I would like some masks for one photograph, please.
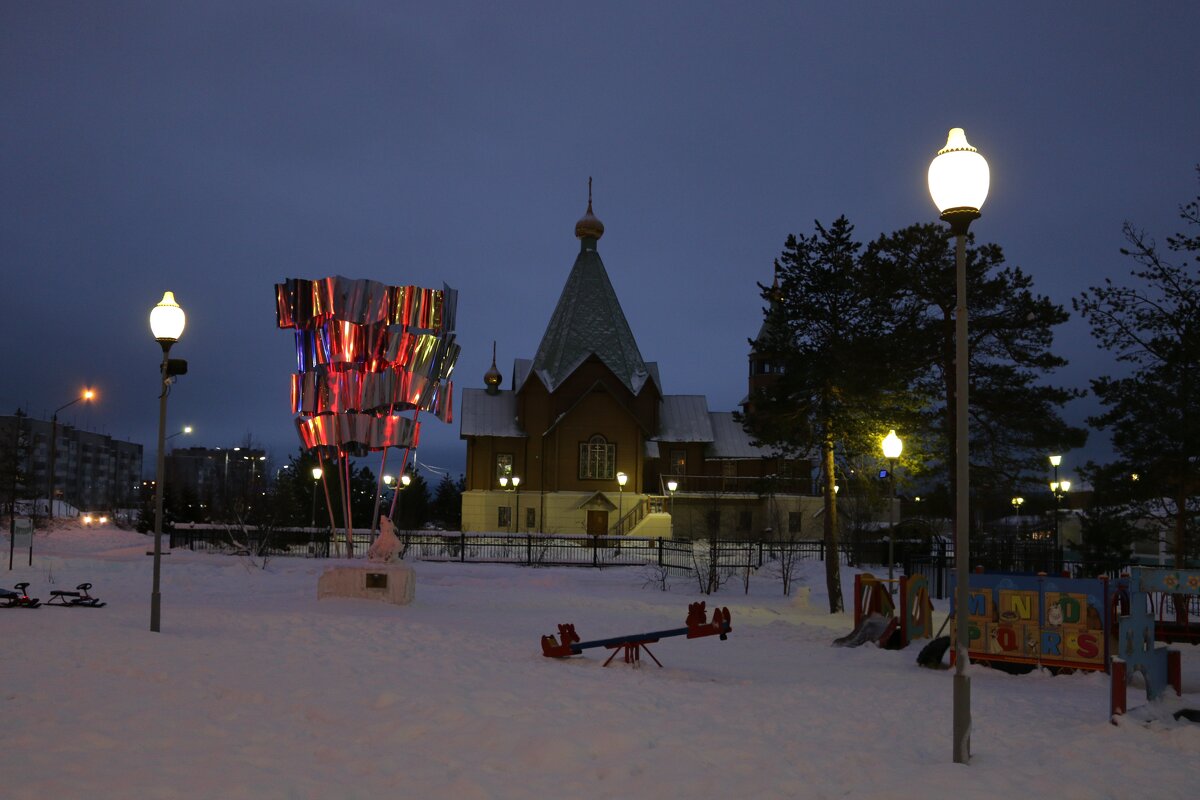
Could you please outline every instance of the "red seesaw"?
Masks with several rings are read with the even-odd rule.
[[[547,635],[542,637],[541,644],[544,657],[563,658],[581,654],[584,649],[602,646],[614,651],[602,665],[607,666],[617,654],[618,649],[623,650],[625,663],[640,664],[640,652],[642,648],[658,666],[663,667],[646,645],[667,637],[684,636],[689,639],[715,635],[724,641],[731,630],[731,616],[727,607],[713,610],[713,621],[708,622],[704,601],[689,604],[686,627],[610,638],[585,642],[581,642],[573,624],[558,624],[559,636]]]

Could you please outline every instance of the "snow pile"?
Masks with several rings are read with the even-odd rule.
[[[1172,718],[1175,709],[1200,706],[1200,654],[1184,645],[1185,696],[1109,724],[1107,675],[1015,676],[973,666],[974,756],[969,768],[951,763],[951,674],[916,667],[917,645],[902,651],[829,646],[853,627],[849,615],[828,616],[821,563],[807,563],[802,583],[812,593],[807,604],[786,598],[764,570],[743,595],[740,582],[711,597],[697,596],[695,584],[678,578],[666,593],[639,570],[552,569],[415,562],[418,590],[412,606],[396,606],[364,600],[316,600],[316,577],[336,560],[273,559],[261,570],[246,558],[175,551],[163,557],[162,633],[148,631],[152,538],[109,529],[61,530],[35,537],[34,564],[0,574],[0,587],[27,579],[34,597],[88,581],[107,608],[0,609],[5,661],[0,707],[5,732],[0,763],[6,796],[116,798],[568,798],[1001,797],[1112,798],[1185,796],[1195,788],[1194,764],[1200,753],[1200,725]],[[732,609],[730,638],[666,639],[651,647],[665,669],[646,659],[636,669],[598,649],[565,661],[542,657],[539,637],[570,621],[584,640],[680,627],[695,599]]]

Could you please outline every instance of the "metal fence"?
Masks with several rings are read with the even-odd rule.
[[[399,531],[402,559],[426,561],[604,568],[655,566],[671,574],[691,576],[712,570],[725,575],[740,574],[776,564],[825,559],[825,542],[817,539],[777,541],[652,539],[621,536],[598,537],[574,535]],[[229,527],[177,528],[170,532],[171,547],[258,557],[345,558],[345,540],[343,532],[331,538],[328,529],[241,529]],[[990,571],[1084,575],[1084,564],[1064,559],[1062,550],[1047,542],[972,542],[971,565]],[[891,547],[894,560],[907,575],[922,574],[928,579],[932,596],[940,600],[949,595],[949,576],[955,568],[953,540],[940,538],[896,541]],[[889,554],[887,540],[843,541],[839,545],[840,564],[886,568]],[[354,531],[351,544],[354,558],[364,558],[373,539],[367,530]],[[1114,578],[1124,567],[1109,572]]]
[[[692,574],[698,569],[714,568],[726,573],[758,569],[771,562],[781,560],[824,560],[825,546],[821,540],[781,541],[710,540],[696,541],[656,538],[534,534],[484,534],[426,531],[398,531],[403,559],[478,563],[506,563],[530,566],[623,567],[655,565],[675,574]],[[177,528],[170,532],[171,548],[261,557],[345,557],[346,550],[344,533],[331,537],[328,530],[312,529],[265,530],[224,527]],[[351,544],[354,558],[364,558],[372,541],[369,531],[354,531]],[[856,555],[848,544],[839,549],[842,563],[854,563]]]

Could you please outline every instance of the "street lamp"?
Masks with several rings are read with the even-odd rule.
[[[516,511],[519,515],[519,492],[518,488],[521,481],[520,477],[514,475],[510,477],[505,475],[498,478],[502,489],[506,492],[515,492]],[[515,528],[516,522],[510,519],[509,532],[512,532]],[[507,488],[511,480],[512,488]]]
[[[56,459],[57,431],[57,416],[58,412],[80,401],[91,401],[96,393],[90,389],[85,389],[79,396],[55,409],[52,415],[52,419],[49,454],[48,497],[48,517],[53,520],[54,512],[54,506]]]
[[[1055,546],[1060,548],[1060,509],[1061,501],[1069,490],[1072,482],[1068,480],[1055,480],[1050,483],[1050,488],[1055,499]]]
[[[317,482],[320,481],[323,475],[323,469],[320,467],[312,467],[311,474],[314,481],[312,491],[312,499],[311,528],[316,528],[315,516],[316,498]]]
[[[192,426],[186,425],[180,430],[167,436],[166,439],[167,441],[181,435],[190,435],[194,430]]]
[[[931,162],[927,175],[930,193],[943,221],[948,223],[956,239],[955,378],[955,542],[956,566],[956,668],[953,683],[953,758],[956,763],[970,763],[970,682],[965,670],[969,657],[969,633],[966,617],[969,600],[969,477],[967,298],[965,258],[966,237],[970,223],[980,217],[980,209],[988,193],[990,174],[986,160],[967,141],[962,127],[949,130],[946,144]]]
[[[889,582],[893,580],[894,562],[894,547],[895,525],[893,515],[895,500],[895,473],[896,461],[901,456],[903,444],[893,428],[880,444],[884,455],[890,462],[889,474],[890,484],[889,530],[888,553],[888,578]],[[889,591],[893,590],[891,582],[889,584]]]
[[[156,460],[155,531],[153,561],[153,577],[151,603],[151,632],[159,632],[161,603],[160,588],[161,548],[164,484],[164,461],[167,396],[172,376],[186,372],[186,362],[173,363],[169,358],[170,347],[181,337],[187,319],[182,309],[176,302],[172,292],[166,290],[162,299],[150,312],[150,326],[154,337],[161,347],[163,356],[160,372],[159,421]]]
[[[617,472],[616,477],[619,488],[619,504],[618,525],[619,527],[623,518],[623,490],[628,480],[627,474],[623,472]]]

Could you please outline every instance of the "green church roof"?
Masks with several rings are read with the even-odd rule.
[[[643,359],[597,250],[597,238],[589,235],[595,229],[587,229],[581,236],[581,248],[533,360],[533,370],[551,393],[592,354],[600,359],[633,394],[638,394],[651,373]],[[587,214],[591,214],[590,200]]]

